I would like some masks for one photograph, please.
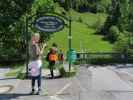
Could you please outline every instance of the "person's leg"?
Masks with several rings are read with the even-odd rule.
[[[35,77],[32,77],[31,83],[32,89],[31,94],[33,94],[35,90],[34,87],[35,89]]]
[[[38,88],[38,90],[36,94],[39,95],[41,90],[41,76],[40,74],[37,78]]]
[[[41,89],[41,76],[39,75],[37,80],[38,84],[38,91],[42,90]]]
[[[54,78],[54,74],[53,70],[55,69],[53,69],[54,65],[54,62],[50,62],[50,70],[52,78]]]
[[[38,89],[40,92],[41,88],[41,84],[42,72],[42,68],[40,68],[40,75],[38,77]]]

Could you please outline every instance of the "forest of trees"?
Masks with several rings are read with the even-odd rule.
[[[133,0],[0,0],[0,52],[1,56],[4,55],[9,55],[7,56],[12,57],[15,55],[25,54],[25,38],[24,31],[23,29],[25,20],[25,16],[30,15],[36,14],[39,12],[45,12],[49,11],[50,12],[54,11],[54,4],[57,3],[67,11],[70,7],[76,11],[80,12],[80,13],[84,12],[99,13],[106,13],[108,16],[103,26],[96,32],[99,34],[104,35],[107,40],[116,45],[116,50],[124,52],[125,50],[125,46],[130,51],[132,51],[132,41],[128,40],[132,40],[133,35],[133,8]],[[44,33],[45,37],[48,37],[48,35]],[[30,30],[30,32],[36,31],[34,30]]]

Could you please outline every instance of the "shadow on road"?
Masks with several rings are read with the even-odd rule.
[[[63,77],[61,75],[55,76],[53,78],[49,75],[45,76],[42,76],[42,79],[48,80],[51,79],[59,79]]]
[[[29,96],[31,94],[29,93],[30,94],[26,93],[28,94],[0,94],[0,100],[8,100],[15,99],[21,96]]]
[[[15,79],[17,78],[0,78],[0,80],[10,80]]]

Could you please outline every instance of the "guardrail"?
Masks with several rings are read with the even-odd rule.
[[[128,54],[114,53],[108,52],[104,52],[90,53],[79,53],[81,52],[77,53],[77,59],[76,63],[81,64],[107,64],[122,63],[133,63],[133,54],[129,54],[128,52]]]

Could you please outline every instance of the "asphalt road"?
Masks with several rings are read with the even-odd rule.
[[[78,100],[133,100],[133,86],[131,82],[130,83],[129,85],[129,81],[125,80],[129,78],[129,76],[127,76],[119,71],[118,70],[119,74],[115,72],[117,71],[115,70],[110,69],[108,66],[101,67],[103,66],[99,66],[93,67],[94,66],[90,67],[89,66],[88,70],[91,74],[90,81],[87,83],[90,84],[89,89],[86,90],[88,91],[82,92],[80,94],[80,99]],[[88,69],[82,68],[81,68],[82,70],[86,70]],[[83,83],[80,80],[78,81],[81,83]],[[82,87],[86,88],[83,84]],[[123,78],[120,76],[126,76]],[[84,77],[84,81],[86,80]]]
[[[131,70],[133,70],[133,68],[131,67],[126,67],[124,66],[120,68],[117,67],[119,66],[89,66],[87,67],[83,65],[79,67],[79,71],[76,77],[64,79],[44,80],[46,79],[43,80],[45,84],[44,88],[45,88],[44,92],[48,91],[47,95],[43,95],[45,94],[38,96],[34,95],[30,95],[26,94],[29,92],[29,81],[24,81],[20,82],[19,88],[14,95],[9,94],[7,95],[3,95],[3,99],[0,98],[0,100],[133,100],[133,74]],[[9,97],[5,99],[4,96],[5,96]],[[24,90],[24,88],[26,89],[28,90]]]
[[[69,92],[67,92],[71,94],[72,95],[62,97],[62,99],[60,100],[133,100],[133,84],[131,80],[129,82],[129,77],[133,79],[130,72],[130,76],[123,73],[122,68],[121,71],[115,68],[115,70],[110,68],[110,66],[91,66],[88,68],[82,66],[81,65],[80,70],[77,76],[73,81],[72,86],[68,88]],[[127,70],[126,73],[129,73]],[[126,69],[126,70],[128,69],[124,67]],[[131,67],[130,70],[131,72]],[[70,98],[67,98],[68,97]],[[66,98],[68,99],[65,99]]]

